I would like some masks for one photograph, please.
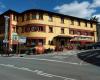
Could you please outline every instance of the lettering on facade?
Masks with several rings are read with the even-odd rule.
[[[74,36],[73,40],[93,40],[92,37],[88,37],[78,36]]]

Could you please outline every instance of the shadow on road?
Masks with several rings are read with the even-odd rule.
[[[100,66],[100,50],[87,50],[89,51],[82,52],[77,54],[78,58],[79,58],[85,62],[95,65]]]

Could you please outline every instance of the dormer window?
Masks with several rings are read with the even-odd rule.
[[[53,21],[53,16],[51,15],[49,15],[49,21],[53,22],[51,21]]]
[[[64,19],[65,18],[61,17],[61,23],[64,23]]]

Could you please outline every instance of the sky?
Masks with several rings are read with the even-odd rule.
[[[82,18],[90,19],[92,17],[96,16],[100,22],[100,0],[0,0],[0,14],[1,14],[6,11],[10,9],[14,10],[18,12],[23,12],[24,10],[33,9],[41,9],[50,11],[59,13],[63,14],[77,17]]]

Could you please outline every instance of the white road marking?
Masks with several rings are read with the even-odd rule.
[[[40,75],[46,77],[56,77],[60,78],[64,80],[75,80],[77,79],[69,78],[65,77],[52,74],[46,73],[42,71],[38,70],[32,70],[28,68],[22,67],[20,67],[20,68],[13,65],[7,64],[0,64],[0,66],[2,66],[12,68],[22,70],[32,72],[38,74],[36,75]]]
[[[67,64],[78,65],[80,65],[80,63],[68,62],[57,60],[45,59],[34,58],[30,58],[20,57],[9,57],[12,58],[25,59],[34,60],[45,61],[54,62]],[[84,64],[82,65],[86,65],[88,64]]]
[[[60,56],[53,56],[52,58],[63,59],[68,57]]]

